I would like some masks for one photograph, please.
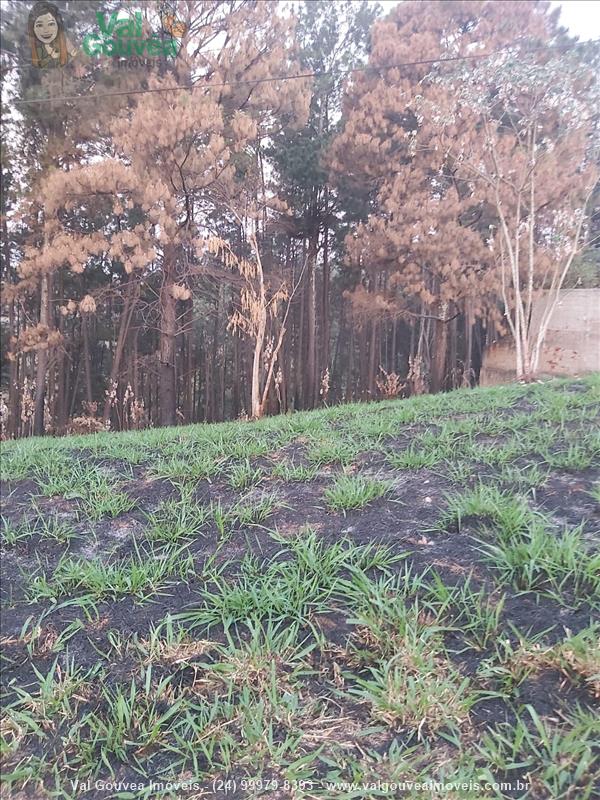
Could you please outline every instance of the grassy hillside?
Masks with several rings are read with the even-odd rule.
[[[364,405],[353,405],[265,420],[54,440],[26,440],[3,445],[2,618],[4,720],[2,724],[3,797],[118,798],[266,797],[285,798],[591,798],[600,796],[599,699],[600,519],[600,375],[587,380],[485,389]],[[420,789],[403,782],[438,781]]]

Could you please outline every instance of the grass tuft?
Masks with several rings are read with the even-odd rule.
[[[328,507],[334,511],[340,511],[344,512],[352,510],[360,509],[377,499],[389,493],[392,487],[390,482],[377,479],[372,479],[357,475],[342,474],[336,478],[333,484],[325,490],[324,496]]]

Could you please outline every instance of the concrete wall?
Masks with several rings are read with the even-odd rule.
[[[550,321],[540,364],[539,376],[575,376],[595,371],[600,371],[600,289],[573,289],[561,291],[559,302]],[[484,354],[480,378],[481,385],[491,385],[509,382],[515,379],[515,352],[510,337],[507,337],[488,348]],[[534,305],[533,324],[543,308],[544,300]]]

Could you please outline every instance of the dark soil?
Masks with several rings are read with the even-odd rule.
[[[4,516],[14,526],[38,513],[55,515],[72,523],[77,537],[63,545],[34,535],[2,549],[2,621],[3,663],[1,684],[6,706],[16,700],[15,688],[33,686],[36,672],[46,675],[56,660],[63,670],[72,658],[83,671],[92,670],[111,646],[110,636],[113,631],[143,639],[169,615],[175,615],[198,602],[198,592],[203,586],[202,569],[206,559],[217,553],[215,565],[226,564],[224,578],[234,579],[241,559],[250,551],[260,560],[276,558],[283,548],[269,533],[271,529],[290,539],[310,525],[327,544],[345,537],[356,544],[378,544],[407,555],[392,568],[421,574],[434,569],[448,586],[462,586],[469,577],[475,589],[497,590],[497,575],[484,560],[475,541],[482,531],[477,520],[463,520],[460,531],[440,529],[437,523],[446,505],[445,495],[464,490],[444,476],[442,469],[393,470],[379,451],[359,455],[352,470],[393,481],[393,492],[358,511],[336,514],[328,510],[322,493],[341,468],[335,465],[322,467],[314,481],[291,483],[269,478],[254,492],[275,491],[280,502],[277,511],[262,525],[236,527],[223,542],[213,522],[189,546],[197,571],[185,580],[169,579],[159,593],[140,603],[130,596],[111,601],[99,601],[90,617],[83,606],[64,604],[81,594],[36,604],[26,600],[30,577],[43,571],[51,574],[65,553],[77,558],[116,561],[134,555],[145,539],[146,515],[177,493],[171,481],[149,478],[145,466],[136,466],[124,489],[136,504],[131,512],[93,523],[86,519],[78,500],[42,497],[35,481],[29,479],[3,484]],[[357,757],[367,747],[384,755],[394,740],[401,741],[409,732],[376,730],[366,706],[341,697],[335,690],[335,676],[340,674],[355,629],[333,601],[330,613],[312,618],[328,645],[314,650],[311,658],[315,673],[304,682],[307,696],[321,696],[342,717],[350,717],[358,727],[374,729],[352,749]],[[555,719],[566,709],[596,707],[598,701],[583,684],[575,684],[554,668],[532,672],[510,697],[488,697],[476,703],[470,715],[474,732],[504,722],[513,723],[520,709],[530,705],[541,717]],[[542,636],[546,647],[584,629],[597,614],[585,601],[569,607],[540,592],[518,593],[509,584],[499,587],[506,597],[502,617],[503,635],[515,639],[514,630],[526,636]],[[600,478],[597,467],[576,472],[557,470],[533,493],[532,506],[550,516],[558,526],[582,526],[586,537],[595,548],[600,537],[600,508],[590,493]],[[467,648],[459,630],[444,636],[451,660],[464,676],[473,678],[492,651]],[[230,505],[240,498],[223,477],[197,482],[194,495],[197,503]],[[139,669],[138,661],[126,654],[107,665],[107,685],[126,687]],[[252,460],[266,471],[284,457],[302,464],[306,446],[296,441],[270,456]],[[193,686],[195,675],[194,661],[177,666],[160,665],[155,677],[170,673],[177,687]],[[21,634],[28,619],[37,620],[55,605],[42,624],[43,635],[32,657]],[[385,446],[404,449],[417,434],[437,429],[424,423],[408,426],[402,436],[389,438]],[[51,648],[57,635],[78,619],[82,626],[61,650]],[[32,782],[15,789],[14,797],[42,797],[40,784]],[[535,409],[536,405],[524,399],[501,412],[507,415]],[[277,792],[253,795],[238,788],[227,793],[227,797],[301,796]],[[47,740],[43,747],[33,737],[24,757],[53,750]],[[157,774],[169,765],[169,755],[163,751],[151,763]],[[115,761],[116,776],[134,778],[137,772]],[[213,642],[225,641],[222,628],[214,626],[208,634]],[[201,797],[225,797],[224,791],[213,791],[209,780]],[[95,462],[117,470],[124,465],[100,458]],[[477,481],[482,469],[474,463],[470,485]],[[83,795],[90,799],[110,796],[93,790]],[[252,773],[240,767],[233,777]],[[456,420],[469,415],[449,415]]]

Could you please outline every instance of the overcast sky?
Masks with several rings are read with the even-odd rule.
[[[562,6],[561,18],[562,24],[569,28],[570,34],[578,36],[581,40],[600,39],[600,0],[565,0],[558,2],[554,0],[552,6]],[[384,8],[395,5],[401,0],[378,0]],[[503,2],[503,0],[496,0],[496,2]]]
[[[560,18],[563,25],[568,28],[571,34],[578,36],[581,40],[594,39],[600,39],[600,0],[563,0],[563,2],[553,2],[551,5],[556,6],[560,5],[562,9]]]

